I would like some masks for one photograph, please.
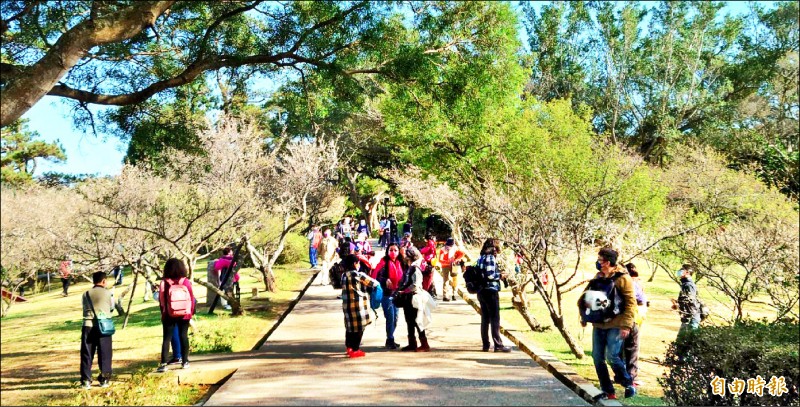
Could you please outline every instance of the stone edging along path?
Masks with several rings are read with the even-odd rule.
[[[194,369],[186,370],[171,370],[170,372],[174,374],[178,384],[207,384],[213,387],[194,405],[201,405],[213,395],[214,391],[230,377],[238,368],[234,366],[228,366],[230,363],[215,363],[213,358],[218,357],[226,358],[236,353],[247,353],[257,351],[269,338],[291,312],[315,280],[320,270],[316,270],[308,276],[308,280],[274,323],[267,327],[261,337],[250,351],[206,354],[196,356],[192,362]],[[160,373],[150,373],[154,375],[160,375]],[[204,369],[197,369],[202,366]],[[203,366],[208,364],[213,366]]]
[[[516,335],[510,330],[501,325],[500,332],[510,339],[519,349],[527,354],[539,364],[565,385],[585,400],[591,403],[594,403],[593,397],[603,392],[580,375],[568,365],[562,362],[552,354],[537,346],[527,339],[521,336]],[[471,298],[463,288],[459,287],[458,292],[461,298],[474,308],[476,312],[480,313],[480,306],[475,299]],[[618,400],[603,400],[594,404],[606,406],[623,406]]]

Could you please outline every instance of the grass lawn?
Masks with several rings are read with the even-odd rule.
[[[659,271],[651,283],[646,282],[650,275],[644,262],[635,262],[640,270],[640,277],[644,283],[645,291],[651,303],[647,316],[640,330],[639,380],[644,383],[639,388],[639,396],[628,400],[620,399],[622,403],[628,405],[664,405],[662,389],[657,380],[666,370],[657,361],[664,357],[668,345],[676,338],[680,325],[678,312],[671,309],[671,299],[678,299],[679,285],[670,279],[663,271]],[[576,369],[579,374],[599,386],[591,356],[592,326],[584,328],[580,326],[576,303],[583,288],[578,288],[565,295],[563,302],[566,326],[583,348],[587,356],[579,360],[572,354],[558,330],[553,327],[547,309],[538,293],[529,293],[533,314],[541,324],[552,328],[542,333],[525,330],[524,334],[540,346]],[[702,281],[698,284],[701,300],[712,309],[711,317],[702,324],[714,323],[722,316],[731,318],[731,309],[726,307],[723,297],[707,286]],[[512,308],[510,290],[501,291],[501,321],[518,329],[526,328],[527,324],[517,311]],[[774,317],[775,313],[771,308],[759,305],[750,305],[746,312],[750,318]],[[593,262],[585,262],[577,277],[589,278],[595,274]],[[617,385],[617,395],[621,398],[623,391],[621,387]]]
[[[122,318],[114,317],[118,332],[114,335],[113,364],[115,383],[108,389],[78,390],[80,357],[79,351],[82,320],[80,295],[92,286],[86,281],[72,286],[68,297],[61,297],[59,284],[50,291],[30,296],[29,302],[12,305],[9,316],[0,320],[2,371],[0,405],[69,405],[90,404],[189,405],[198,401],[209,387],[202,385],[182,385],[178,387],[162,376],[146,375],[156,368],[160,357],[162,331],[158,305],[153,301],[143,302],[144,285],[141,278],[135,293],[128,326],[122,330]],[[311,277],[307,261],[276,268],[278,292],[265,294],[263,284],[257,280],[257,271],[243,268],[240,281],[243,305],[247,311],[245,316],[233,318],[218,306],[216,315],[207,315],[206,289],[198,284],[193,286],[198,302],[198,334],[189,334],[195,348],[204,349],[199,352],[244,351],[252,349]],[[261,299],[251,300],[251,288],[258,288]],[[205,274],[205,263],[199,263],[196,270]],[[132,276],[126,274],[124,284],[132,283]],[[96,358],[92,374],[98,375]],[[124,286],[115,288],[119,294]]]

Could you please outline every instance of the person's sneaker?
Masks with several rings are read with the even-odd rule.
[[[633,385],[638,387],[643,385],[644,383],[644,382],[639,380],[635,380],[633,383]]]
[[[385,344],[385,346],[387,349],[394,350],[400,347],[399,346],[399,345],[394,342],[394,340],[387,340]]]
[[[359,350],[351,352],[349,355],[350,358],[357,358],[366,356],[364,351],[359,349]]]
[[[637,395],[637,391],[635,386],[632,385],[625,388],[625,394],[624,392],[625,398],[629,398],[633,397]]]
[[[108,381],[104,381],[100,383],[100,387],[103,388],[108,388],[110,386],[110,382]]]
[[[349,356],[353,353],[352,349],[350,348],[346,348],[346,355]]]
[[[496,347],[494,350],[494,352],[502,352],[507,353],[511,352],[512,348],[511,347],[503,346],[501,347]]]
[[[593,397],[593,399],[595,402],[603,400],[616,400],[616,395],[614,394],[608,394],[604,392],[601,393]]]
[[[452,301],[456,301],[456,297],[454,294],[451,299]]]
[[[80,387],[85,390],[90,390],[92,386],[91,387],[91,382],[83,381],[81,381]]]
[[[229,311],[233,309],[232,308],[230,305],[226,305],[225,307],[224,305],[224,309]]]
[[[188,369],[190,367],[190,363],[188,361],[183,363],[182,362],[181,367],[183,369]]]
[[[168,369],[166,364],[160,364],[156,371],[156,372],[161,373],[166,372]]]
[[[482,350],[484,352],[489,352],[490,348],[488,347],[483,347]]]
[[[449,302],[450,300],[449,298],[445,296],[443,299],[444,302]]]
[[[166,364],[169,365],[180,364],[182,363],[182,359],[180,358],[173,358]]]

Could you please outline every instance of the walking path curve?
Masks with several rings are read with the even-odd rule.
[[[337,291],[328,286],[320,286],[318,274],[316,280],[308,289],[295,307],[258,351],[235,355],[238,370],[205,402],[207,406],[230,405],[587,405],[587,403],[516,347],[512,353],[481,352],[480,317],[465,301],[439,302],[428,336],[432,352],[426,353],[391,351],[383,348],[385,337],[385,320],[380,309],[378,320],[366,328],[362,344],[366,358],[348,359],[345,354],[343,313]],[[401,346],[407,345],[405,324],[401,314],[394,337]]]

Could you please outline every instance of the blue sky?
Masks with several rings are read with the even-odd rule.
[[[58,164],[42,161],[37,162],[37,175],[49,171],[55,171],[73,174],[83,174],[114,175],[119,173],[127,145],[115,137],[101,134],[96,138],[90,130],[86,131],[76,129],[70,114],[70,108],[57,97],[46,96],[22,117],[29,119],[29,128],[39,132],[43,139],[47,141],[59,140],[65,150],[67,157],[66,161]],[[748,2],[739,2],[735,1],[726,3],[726,9],[729,13],[738,14],[746,12],[748,8]],[[520,36],[524,44],[526,41],[524,30],[520,24]],[[100,107],[91,109],[96,112],[104,107]],[[537,2],[538,6],[549,2]],[[774,2],[763,2],[768,5]],[[513,2],[517,9],[517,2]],[[653,1],[652,5],[658,4]]]

